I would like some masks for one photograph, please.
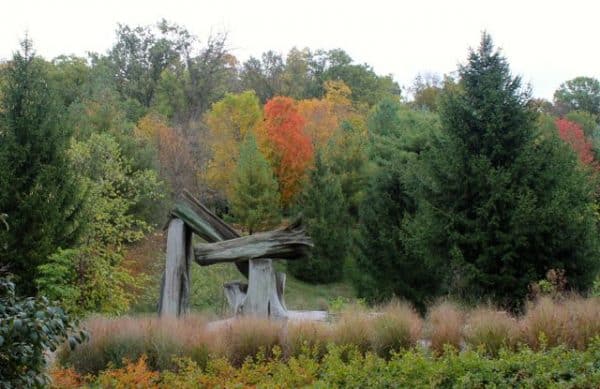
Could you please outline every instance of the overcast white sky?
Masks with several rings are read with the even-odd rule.
[[[293,46],[315,49],[343,48],[357,61],[371,64],[377,73],[391,73],[401,85],[408,86],[419,72],[447,73],[456,69],[458,63],[465,60],[468,48],[477,45],[482,31],[488,30],[510,61],[513,71],[533,86],[534,95],[551,99],[553,92],[562,82],[580,75],[600,78],[600,3],[596,0],[543,1],[533,0],[447,0],[394,1],[374,0],[363,1],[303,0],[299,1],[243,0],[146,0],[142,1],[112,0],[2,0],[0,23],[0,59],[9,59],[25,32],[29,32],[37,52],[49,59],[61,54],[85,55],[87,51],[104,52],[114,43],[116,24],[141,25],[152,24],[162,18],[184,26],[203,41],[211,32],[229,32],[229,46],[240,61],[271,49],[285,54]]]

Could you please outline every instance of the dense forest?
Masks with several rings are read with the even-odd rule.
[[[309,259],[288,264],[287,270],[297,279],[316,285],[342,281],[351,283],[359,297],[372,304],[396,297],[410,302],[420,311],[443,295],[471,304],[489,302],[519,313],[526,299],[540,287],[555,286],[558,273],[562,288],[586,295],[600,293],[599,173],[600,147],[600,81],[584,76],[564,81],[551,100],[535,99],[486,32],[456,73],[449,75],[421,75],[404,90],[390,75],[382,75],[340,49],[291,49],[286,55],[271,51],[241,62],[230,52],[226,35],[215,35],[201,41],[183,27],[163,21],[151,26],[118,25],[115,44],[105,53],[90,53],[88,57],[62,56],[49,60],[36,55],[34,44],[26,38],[12,59],[0,64],[0,275],[14,283],[16,296],[44,296],[79,318],[94,313],[114,315],[129,312],[149,276],[133,271],[123,254],[129,247],[162,227],[170,207],[187,188],[220,216],[248,234],[270,229],[302,213],[315,247]]]

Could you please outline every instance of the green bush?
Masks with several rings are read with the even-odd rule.
[[[316,358],[307,352],[283,361],[276,346],[272,359],[266,359],[260,355],[253,359],[246,359],[241,366],[236,368],[224,359],[216,358],[210,359],[205,370],[189,359],[178,359],[177,371],[151,372],[143,361],[130,363],[123,369],[106,370],[97,377],[87,377],[91,384],[110,383],[111,387],[145,387],[153,386],[185,388],[208,387],[303,387],[326,388],[334,387],[371,388],[473,388],[496,387],[551,388],[594,388],[600,386],[600,338],[596,338],[586,351],[569,350],[562,346],[537,352],[525,347],[517,351],[500,350],[497,358],[489,358],[485,352],[472,350],[461,353],[450,352],[437,357],[421,349],[413,349],[400,354],[393,354],[389,361],[372,353],[363,354],[356,347],[330,345],[324,358]],[[57,379],[68,375],[55,372],[57,387],[67,387]]]
[[[75,329],[77,322],[72,320],[58,307],[50,306],[46,298],[27,298],[23,299],[15,297],[15,287],[13,283],[4,279],[0,279],[0,387],[4,388],[35,387],[42,386],[48,383],[48,377],[45,373],[46,362],[45,354],[48,350],[53,351],[67,338],[71,348],[86,339],[87,334],[81,330],[77,335],[69,336]]]

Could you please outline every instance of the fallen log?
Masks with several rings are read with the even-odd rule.
[[[203,266],[219,263],[245,261],[253,259],[265,259],[269,258],[278,259],[298,259],[306,257],[309,253],[313,246],[311,239],[306,234],[303,228],[300,219],[285,228],[267,232],[260,233],[220,242],[196,245],[194,248],[194,258],[197,263]]]

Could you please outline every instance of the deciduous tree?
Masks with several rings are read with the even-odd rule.
[[[212,188],[230,195],[231,180],[238,162],[240,145],[247,134],[254,132],[262,119],[262,111],[256,94],[252,90],[238,94],[228,94],[221,100],[214,104],[206,116],[206,122],[208,126],[208,140],[212,154],[206,173],[207,181]]]
[[[561,85],[554,95],[554,102],[560,114],[565,114],[574,110],[582,110],[595,115],[600,115],[600,81],[591,77],[578,77],[561,84]]]
[[[591,142],[586,137],[580,125],[566,119],[562,119],[558,118],[555,122],[560,138],[571,146],[578,156],[580,161],[584,164],[589,166],[594,163],[594,156]]]
[[[278,180],[283,205],[288,206],[300,191],[302,182],[306,177],[306,172],[312,161],[313,155],[313,148],[310,138],[303,130],[305,122],[298,112],[295,101],[291,98],[278,96],[268,101],[264,108],[264,119],[261,134],[268,159],[274,168],[275,174]]]

